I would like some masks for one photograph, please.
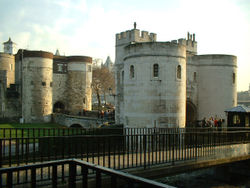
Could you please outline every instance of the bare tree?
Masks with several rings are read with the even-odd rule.
[[[94,68],[93,66],[93,71],[92,86],[93,90],[96,95],[98,102],[98,108],[100,111],[101,103],[101,94],[105,95],[104,96],[105,101],[106,103],[106,94],[108,94],[110,88],[112,88],[113,91],[115,86],[115,81],[113,73],[108,70],[109,69],[103,66],[101,67],[95,66]]]

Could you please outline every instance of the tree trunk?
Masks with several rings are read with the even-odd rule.
[[[96,90],[96,92],[98,103],[98,111],[102,110],[101,109],[101,101],[100,97],[99,90]]]
[[[107,103],[106,98],[106,94],[105,91],[103,92],[104,96],[105,106]]]

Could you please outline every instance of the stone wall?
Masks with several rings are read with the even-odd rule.
[[[84,117],[76,116],[61,114],[54,113],[53,116],[53,122],[69,127],[71,127],[73,125],[79,125],[83,128],[96,128],[103,123],[103,121],[95,118],[88,118]]]
[[[67,91],[68,93],[67,87],[68,89],[67,83],[68,75],[66,74],[60,74],[54,73],[53,76],[53,106],[56,102],[60,102],[64,104],[65,105],[65,109],[67,109],[68,102],[67,98],[68,100]]]

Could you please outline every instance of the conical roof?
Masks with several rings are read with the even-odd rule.
[[[55,54],[56,56],[60,56],[60,53],[58,49],[57,49]]]
[[[105,64],[106,66],[113,65],[113,61],[112,63],[110,56],[108,56],[105,62]]]

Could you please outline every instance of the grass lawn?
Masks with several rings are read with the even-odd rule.
[[[74,129],[70,129],[65,126],[59,125],[60,124],[46,123],[38,123],[22,124],[14,123],[10,123],[8,124],[0,124],[0,139],[3,138],[19,138],[26,137],[24,138],[30,137],[28,138],[33,137],[38,138],[36,137],[51,136],[62,136],[64,132],[65,135],[76,135],[78,130]]]
[[[26,124],[12,123],[8,123],[6,124],[0,124],[0,128],[65,128],[65,126],[59,125],[60,124],[50,123],[32,123]]]

